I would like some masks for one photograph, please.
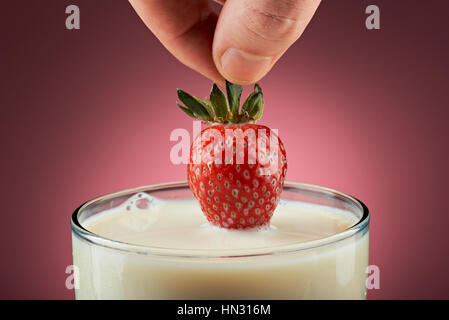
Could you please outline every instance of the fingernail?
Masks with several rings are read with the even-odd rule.
[[[259,80],[267,71],[272,61],[272,57],[268,57],[255,55],[233,48],[228,48],[221,57],[221,64],[225,77],[233,80],[237,80],[243,82],[251,82]]]

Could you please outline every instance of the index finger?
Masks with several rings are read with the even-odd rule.
[[[213,38],[218,17],[216,13],[212,11],[209,0],[191,0],[187,1],[171,0],[129,0],[134,9],[146,25],[167,49],[182,63],[209,78],[220,83],[224,81],[217,69],[212,58],[212,46]]]

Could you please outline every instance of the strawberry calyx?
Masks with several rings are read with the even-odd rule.
[[[263,112],[264,102],[262,91],[259,85],[255,83],[253,92],[249,94],[240,108],[240,102],[242,91],[242,86],[233,84],[226,80],[226,88],[227,98],[214,82],[210,93],[209,98],[202,98],[191,95],[180,89],[176,90],[179,99],[184,105],[177,103],[178,107],[188,115],[193,118],[201,120],[210,123],[240,123],[255,122],[261,118]]]

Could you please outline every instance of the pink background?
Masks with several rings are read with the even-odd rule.
[[[0,283],[0,298],[36,298],[71,299],[75,294],[65,288],[65,267],[72,263],[69,218],[73,210],[83,202],[99,195],[135,186],[185,179],[185,166],[173,166],[169,160],[170,147],[169,134],[175,128],[191,128],[191,121],[175,107],[176,88],[180,87],[196,95],[208,94],[211,83],[175,60],[145,27],[126,1],[96,0],[46,0],[45,4],[39,1],[10,1],[3,5],[0,22],[1,44],[1,100],[0,137],[2,154],[0,161],[2,212]],[[381,271],[381,289],[368,291],[371,299],[449,298],[449,238],[447,234],[449,219],[447,207],[449,87],[447,1],[325,0],[302,37],[287,53],[261,83],[265,93],[266,109],[262,123],[279,129],[289,157],[288,180],[322,185],[352,194],[366,203],[372,214],[370,263],[379,266]],[[381,31],[367,31],[364,25],[365,9],[368,4],[378,4],[381,10]],[[65,6],[74,3],[81,8],[81,29],[73,32],[65,29]]]

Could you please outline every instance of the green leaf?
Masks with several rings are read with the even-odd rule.
[[[243,104],[242,109],[246,111],[251,119],[255,120],[259,120],[262,116],[264,103],[262,91],[260,86],[256,83],[254,86],[254,91],[249,95],[248,96]]]
[[[242,86],[237,85],[233,84],[228,81],[226,81],[226,86],[227,96],[231,113],[234,118],[237,114],[238,115],[240,103],[240,99],[242,92]]]
[[[242,106],[242,110],[246,110],[249,114],[250,112],[254,107],[255,92],[253,92],[249,94],[245,100]]]
[[[185,92],[182,90],[178,89],[177,92],[178,97],[187,107],[189,109],[201,119],[207,121],[211,120],[211,119],[207,111],[202,104],[189,94]]]
[[[256,120],[260,119],[263,109],[263,96],[261,92],[252,92],[247,98],[244,103],[241,110],[245,110],[248,114],[251,119]]]
[[[263,97],[262,92],[258,92],[260,93],[257,93],[257,100],[255,104],[255,108],[251,111],[250,117],[255,120],[257,121],[258,120],[262,117],[264,105],[264,101]]]
[[[218,88],[218,86],[214,83],[211,90],[210,95],[210,99],[209,99],[215,111],[216,116],[219,118],[225,118],[228,112],[228,110],[226,98],[222,91]]]
[[[196,117],[193,112],[189,109],[184,107],[178,103],[177,102],[178,107],[188,115],[193,118],[197,118]]]
[[[215,111],[211,103],[208,99],[204,99],[199,97],[193,96],[198,102],[202,104],[203,108],[204,107],[211,118],[212,119],[213,119],[217,116],[216,115]]]

